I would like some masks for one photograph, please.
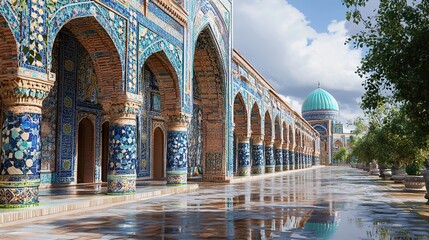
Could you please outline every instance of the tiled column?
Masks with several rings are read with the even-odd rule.
[[[253,135],[252,137],[253,141],[252,150],[252,174],[256,175],[260,175],[265,173],[265,165],[263,143],[264,136],[262,135]]]
[[[0,92],[4,106],[2,133],[2,144],[0,166],[0,207],[5,208],[18,208],[35,206],[39,204],[38,200],[40,180],[41,156],[41,141],[40,137],[41,115],[42,102],[48,94],[53,84],[54,80],[40,80],[25,76],[19,76],[9,80],[4,80],[0,82]]]
[[[289,170],[289,155],[288,146],[287,144],[283,144],[283,150],[282,148],[283,154],[283,171],[285,171]]]
[[[296,148],[295,155],[295,169],[299,169],[299,162],[300,154],[298,148]]]
[[[136,173],[137,151],[137,142],[136,115],[140,106],[141,101],[124,99],[122,100],[117,100],[117,103],[112,104],[111,111],[110,137],[109,148],[109,160],[107,182],[107,195],[127,195],[134,194],[136,190]]]
[[[302,155],[302,168],[307,168],[307,149],[308,148],[304,147],[304,153]]]
[[[282,140],[278,140],[275,142],[274,149],[275,167],[275,172],[282,172],[283,170],[283,150],[282,148],[283,142]]]
[[[167,146],[167,167],[166,171],[167,175],[167,185],[178,185],[187,184],[187,173],[188,151],[188,140],[189,142],[188,127],[192,116],[185,114],[177,114],[169,117],[168,127]]]
[[[247,134],[238,137],[238,164],[238,168],[239,176],[250,176],[251,169],[250,162],[250,138]]]
[[[270,140],[265,140],[265,172],[268,173],[274,173],[275,169],[275,164],[273,146],[273,140],[269,139]]]
[[[290,146],[289,153],[289,170],[293,170],[297,169],[295,167],[295,152],[292,150],[295,148],[291,147]]]

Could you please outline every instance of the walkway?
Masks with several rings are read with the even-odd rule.
[[[363,171],[346,167],[327,167],[312,169],[243,183],[229,184],[216,184],[202,183],[197,191],[192,193],[175,195],[120,205],[106,209],[68,215],[12,226],[0,227],[0,237],[17,239],[48,239],[52,238],[73,239],[95,239],[136,238],[199,239],[211,237],[221,239],[267,239],[272,238],[287,239],[291,238],[312,239],[318,238],[341,239],[385,239],[389,236],[396,238],[429,238],[428,218],[424,216],[429,210],[421,194],[403,194],[399,186],[387,184],[376,177],[367,176]],[[417,209],[420,214],[415,213]]]

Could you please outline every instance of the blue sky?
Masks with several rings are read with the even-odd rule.
[[[346,8],[342,4],[342,0],[286,0],[293,6],[303,12],[312,27],[319,32],[323,32],[327,31],[327,26],[334,20],[340,21],[345,19]]]

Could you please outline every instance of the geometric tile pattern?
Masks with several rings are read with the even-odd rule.
[[[283,171],[283,150],[281,149],[276,149],[274,150],[275,164],[275,170],[276,172],[280,172]]]
[[[111,125],[110,128],[109,159],[108,166],[108,194],[131,194],[135,192],[136,166],[137,153],[136,138],[136,125]]]
[[[273,151],[273,147],[271,146],[265,146],[265,163],[266,173],[273,173],[276,164],[275,163]]]
[[[265,167],[264,156],[263,145],[252,145],[252,174],[261,174],[265,173]]]
[[[284,171],[289,170],[289,151],[287,149],[283,149],[283,169]]]
[[[188,131],[168,131],[167,144],[167,184],[183,184],[186,179],[187,171],[187,166],[188,158],[187,160],[188,152]]]
[[[40,137],[40,114],[32,113],[23,113],[17,114],[7,111],[3,115],[2,143],[0,169],[0,207],[4,207],[8,208],[19,207],[33,206],[38,204],[38,187],[40,183],[41,148]]]
[[[239,175],[242,176],[246,176],[250,175],[250,143],[246,142],[248,143],[239,143],[238,146],[238,152],[239,170]]]

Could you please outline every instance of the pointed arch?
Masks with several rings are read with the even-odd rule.
[[[224,120],[228,114],[227,109],[227,99],[224,97],[228,91],[227,86],[227,81],[225,69],[222,63],[222,58],[214,38],[209,28],[205,28],[199,34],[195,45],[193,67],[193,87],[194,109],[197,104],[202,113],[202,128],[203,142],[210,143],[202,146],[203,171],[205,179],[210,179],[218,177],[224,177],[226,174],[226,125],[228,122]],[[215,167],[214,162],[217,162]]]
[[[1,66],[0,71],[0,82],[11,78],[16,76],[18,69],[19,64],[18,61],[18,46],[14,34],[12,30],[9,26],[7,19],[2,15],[2,12],[0,12],[0,62]]]
[[[219,44],[221,42],[228,44],[228,40],[226,39],[220,40],[223,38],[217,24],[209,20],[199,24],[195,30],[194,28],[194,41],[193,46],[195,46],[194,53],[195,55],[196,44],[197,46],[199,36],[205,31],[208,31],[214,40],[214,47],[216,47],[217,51],[221,55],[219,55],[221,62],[221,64],[224,69],[228,69],[226,58],[227,53],[227,49],[222,48]]]
[[[288,144],[290,140],[288,134],[288,127],[286,121],[283,121],[283,132],[282,132],[284,144]]]
[[[163,117],[166,118],[170,115],[174,115],[181,112],[181,93],[177,74],[175,71],[175,69],[164,51],[160,51],[154,53],[147,58],[141,71],[146,87],[150,85],[148,78],[156,78],[157,86],[159,88],[160,106],[160,111]],[[150,95],[151,99],[148,101],[157,101]]]
[[[293,148],[296,143],[295,144],[295,139],[294,135],[293,126],[291,125],[290,124],[288,128],[289,130],[288,136],[289,144],[289,149],[292,151],[296,150],[294,149]]]
[[[48,70],[51,70],[51,58],[54,41],[62,28],[71,21],[81,18],[85,19],[89,17],[95,19],[99,25],[99,30],[102,29],[106,32],[115,47],[114,47],[119,54],[119,65],[123,73],[125,72],[125,57],[126,41],[125,36],[121,36],[118,30],[111,24],[112,16],[108,16],[109,11],[108,11],[103,7],[93,2],[83,2],[69,5],[60,8],[57,12],[55,12],[48,23],[49,31],[47,37]],[[85,11],[79,11],[75,9],[85,9]],[[125,74],[122,74],[121,77],[124,82],[123,78]],[[96,44],[99,42],[95,42],[92,44]]]
[[[234,117],[235,130],[234,130],[236,134],[247,134],[249,128],[248,127],[248,121],[247,117],[248,115],[245,103],[241,94],[242,93],[237,93],[235,98],[234,99],[234,114],[233,119]]]
[[[268,140],[272,140],[273,138],[273,129],[271,117],[268,111],[268,109],[265,113],[264,122],[264,131],[265,139]]]
[[[275,132],[275,139],[277,140],[281,140],[282,138],[281,129],[282,125],[281,127],[279,117],[278,114],[275,118],[275,126],[274,124],[275,128],[274,130]]]
[[[112,101],[117,97],[118,97],[123,88],[123,73],[121,55],[106,29],[99,22],[96,17],[90,16],[86,17],[80,17],[71,19],[66,23],[62,25],[55,37],[55,41],[60,41],[59,37],[63,31],[69,35],[72,35],[83,46],[90,56],[93,63],[95,74],[97,78],[100,89],[101,98]],[[48,48],[48,54],[52,54],[53,47]],[[66,63],[67,68],[74,68],[73,65]]]
[[[148,46],[138,46],[144,49],[139,49],[138,59],[139,73],[139,79],[142,79],[143,74],[142,74],[141,70],[149,57],[157,53],[162,53],[164,57],[165,61],[168,61],[174,70],[177,79],[178,85],[178,89],[180,90],[180,94],[182,97],[183,89],[183,66],[182,62],[181,51],[176,47],[170,43],[163,39],[158,36],[156,36],[159,40],[152,43]],[[140,34],[148,34],[147,32],[151,30],[147,30]],[[151,32],[150,34],[156,35]],[[140,42],[145,42],[141,40]]]
[[[251,112],[251,128],[252,134],[259,135],[263,134],[262,133],[262,128],[261,115],[259,107],[257,103],[258,102],[254,102]]]

